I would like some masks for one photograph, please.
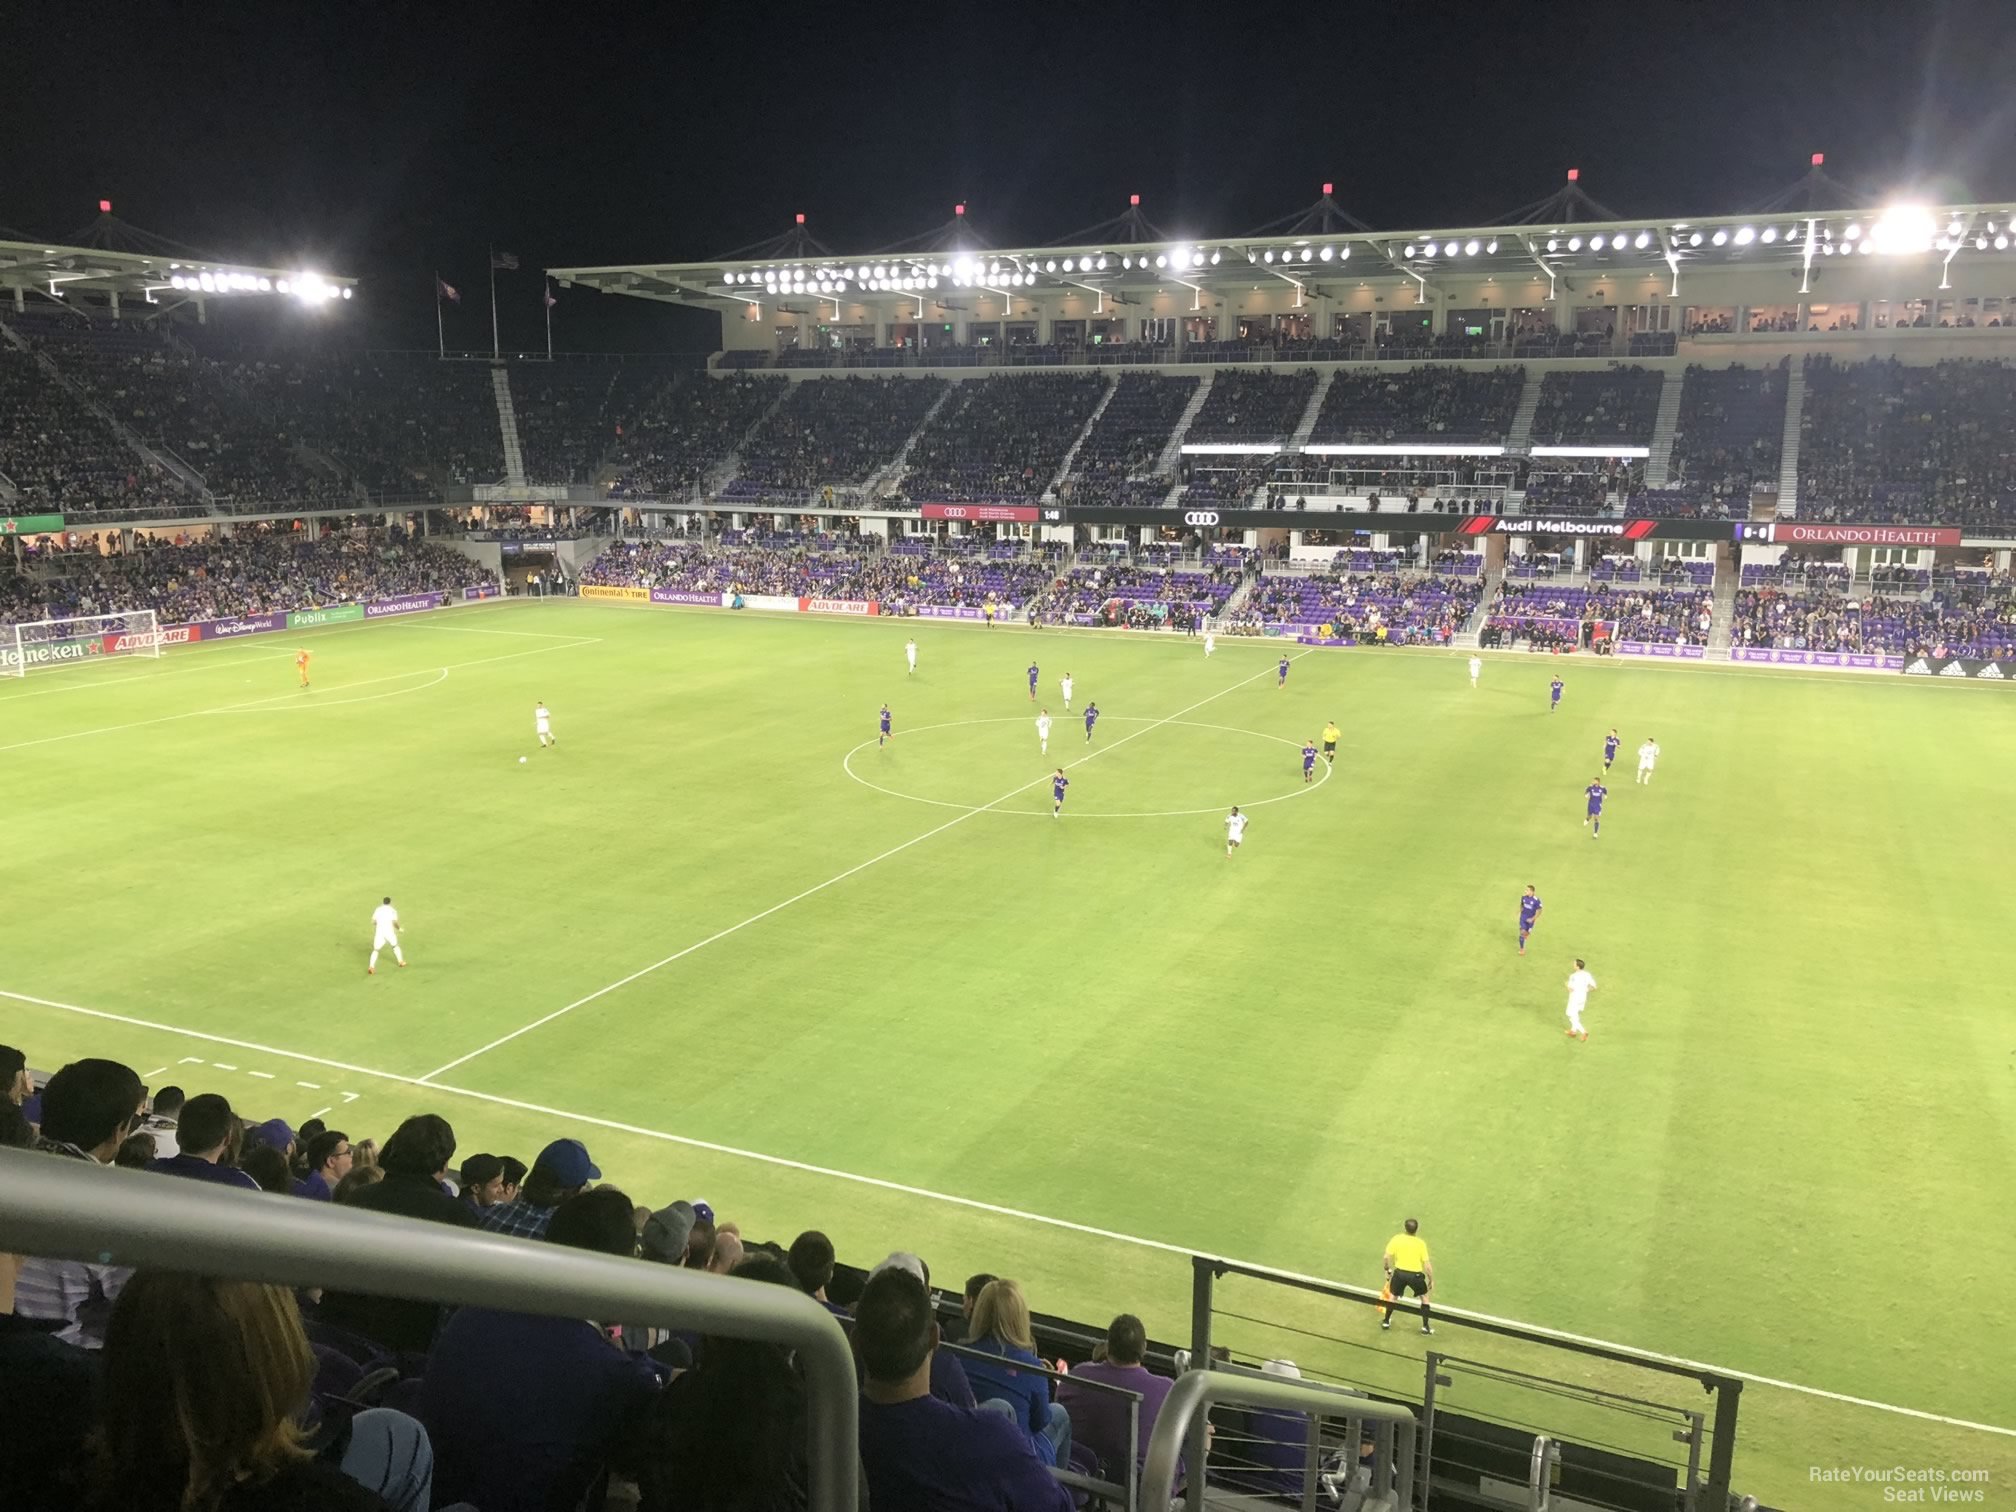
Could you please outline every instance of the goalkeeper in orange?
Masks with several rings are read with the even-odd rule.
[[[301,687],[305,688],[309,686],[309,666],[311,654],[305,647],[297,652],[296,661]]]

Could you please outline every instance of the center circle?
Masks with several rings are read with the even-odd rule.
[[[862,754],[877,749],[876,739],[866,740],[846,753],[841,764],[847,776],[862,786],[891,797],[968,814],[986,813],[1029,818],[1051,818],[1048,774],[1061,765],[1079,793],[1077,767],[1096,758],[1095,771],[1107,752],[1129,747],[1132,735],[1119,730],[1106,743],[1087,750],[1081,739],[1082,721],[1075,714],[1055,716],[1048,755],[1036,755],[1026,783],[1013,787],[1014,772],[1003,765],[1002,795],[987,802],[971,803],[907,790],[863,773]],[[1299,763],[1283,756],[1294,781],[1288,791],[1251,800],[1240,798],[1206,806],[1111,812],[1075,810],[1067,799],[1066,816],[1078,819],[1148,819],[1222,814],[1235,800],[1242,810],[1277,804],[1308,795],[1328,781],[1334,768],[1319,757],[1315,782],[1301,783]],[[999,765],[1013,758],[1016,770],[1022,770],[1020,759],[1036,741],[1033,716],[950,721],[898,731],[887,750],[908,753],[915,738],[941,732],[1001,725],[1022,725],[1025,733],[998,745],[989,741],[974,754]],[[1148,729],[1182,729],[1272,743],[1299,753],[1302,741],[1235,727],[1195,721],[1105,715],[1096,727],[1103,736],[1114,726],[1138,726],[1143,755],[1151,748],[1145,736]],[[1202,773],[1199,785],[1225,780],[1222,773]]]

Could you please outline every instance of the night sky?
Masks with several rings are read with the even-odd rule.
[[[709,257],[786,230],[796,211],[835,253],[867,251],[936,227],[962,199],[978,229],[1000,246],[1053,240],[1117,214],[1136,191],[1149,218],[1173,235],[1237,234],[1312,202],[1327,179],[1346,208],[1379,228],[1485,222],[1550,192],[1575,165],[1588,192],[1624,215],[1737,212],[1800,177],[1813,150],[1848,184],[1967,199],[2016,198],[2016,4],[1849,0],[1678,4],[1166,4],[576,7],[326,5],[126,7],[85,3],[23,9],[1,61],[0,226],[67,238],[109,197],[122,219],[222,258],[317,267],[367,280],[341,320],[379,345],[433,346],[432,270],[464,289],[449,344],[488,347],[485,246],[519,253],[527,272],[499,275],[507,348],[543,346],[537,266]],[[562,293],[555,344],[568,349],[693,350],[712,324],[587,292]]]

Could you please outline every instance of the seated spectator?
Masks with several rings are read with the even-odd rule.
[[[160,1089],[153,1094],[148,1115],[140,1127],[154,1139],[157,1159],[172,1158],[178,1151],[176,1133],[177,1123],[186,1099],[183,1089],[171,1085]]]
[[[709,1273],[724,1276],[733,1274],[740,1265],[745,1256],[745,1250],[738,1233],[729,1228],[718,1230],[713,1253],[706,1268]]]
[[[551,1142],[538,1156],[518,1197],[480,1211],[478,1225],[491,1232],[532,1239],[543,1238],[553,1214],[561,1204],[583,1191],[602,1175],[579,1140],[563,1139]]]
[[[317,1448],[300,1423],[309,1406],[315,1364],[291,1290],[281,1287],[148,1270],[135,1276],[114,1311],[104,1350],[104,1380],[92,1472],[95,1512],[396,1512],[425,1512],[431,1501],[433,1456],[426,1432],[408,1415],[382,1408],[360,1411]]]
[[[295,1132],[284,1120],[276,1118],[246,1129],[246,1145],[263,1144],[275,1149],[290,1160],[298,1147]]]
[[[834,1248],[826,1235],[817,1231],[805,1231],[794,1240],[788,1252],[787,1264],[800,1289],[834,1313],[844,1315],[846,1310],[831,1302],[827,1295],[827,1288],[833,1277],[836,1261]]]
[[[291,1187],[293,1195],[326,1202],[333,1199],[334,1190],[353,1168],[354,1156],[349,1137],[341,1131],[323,1130],[306,1144],[306,1174]]]
[[[1123,1480],[1127,1454],[1133,1453],[1138,1463],[1143,1460],[1154,1424],[1174,1381],[1151,1372],[1143,1364],[1146,1348],[1145,1328],[1139,1318],[1124,1313],[1113,1320],[1107,1332],[1104,1359],[1078,1365],[1058,1388],[1059,1405],[1068,1410],[1075,1440],[1096,1454],[1110,1478]],[[1085,1389],[1086,1381],[1139,1393],[1138,1435],[1131,1447],[1128,1442],[1128,1405],[1126,1399],[1107,1392]]]
[[[53,1337],[15,1312],[15,1286],[22,1258],[0,1253],[0,1423],[7,1424],[7,1505],[19,1512],[71,1512],[81,1497],[77,1479],[91,1426],[98,1383],[99,1356]],[[27,1147],[26,1126],[17,1113],[0,1142]]]
[[[548,1508],[573,1507],[599,1479],[612,1453],[637,1442],[644,1412],[658,1393],[660,1377],[655,1364],[616,1345],[591,1321],[465,1307],[454,1313],[433,1350],[421,1391],[420,1416],[433,1433],[438,1456],[437,1478],[443,1500],[467,1500],[486,1512],[545,1512]],[[604,1187],[565,1199],[545,1224],[545,1242],[627,1259],[636,1251],[631,1199],[615,1188]]]
[[[28,1073],[25,1052],[11,1046],[0,1045],[0,1096],[20,1106],[33,1094],[32,1079]]]
[[[724,1336],[708,1336],[693,1368],[678,1375],[653,1403],[638,1458],[642,1512],[786,1512],[808,1506],[807,1387],[789,1348],[778,1344]],[[787,1264],[769,1256],[751,1256],[732,1273],[740,1281],[802,1287],[802,1282]]]
[[[441,1185],[455,1152],[455,1135],[448,1121],[426,1113],[405,1119],[387,1142],[378,1162],[384,1179],[337,1196],[362,1210],[474,1228],[478,1217]],[[319,1315],[323,1320],[397,1351],[425,1354],[433,1342],[441,1310],[432,1302],[332,1291],[325,1293]],[[358,1167],[340,1185],[347,1188],[362,1168]]]
[[[930,1381],[932,1394],[940,1400],[962,1408],[973,1408],[979,1405],[969,1377],[958,1355],[949,1350],[939,1348],[932,1355]],[[890,1268],[903,1269],[916,1276],[930,1289],[929,1266],[916,1254],[898,1251],[891,1254],[877,1264],[870,1273],[870,1277]]]
[[[145,1089],[131,1068],[111,1060],[88,1058],[67,1064],[53,1075],[41,1093],[41,1129],[33,1148],[94,1167],[110,1165],[120,1146],[138,1123]],[[60,1341],[95,1350],[102,1347],[111,1308],[132,1272],[126,1268],[91,1262],[27,1257],[16,1280],[15,1305],[18,1316],[35,1321]]]
[[[286,1195],[291,1192],[294,1181],[287,1157],[269,1144],[255,1144],[241,1154],[239,1165],[240,1171],[252,1179],[261,1192]]]
[[[479,1212],[514,1200],[518,1194],[515,1185],[507,1192],[505,1188],[503,1158],[492,1154],[480,1153],[463,1158],[460,1169],[461,1198],[468,1205]]]
[[[129,1135],[115,1154],[113,1164],[123,1169],[145,1170],[154,1163],[156,1146],[152,1135],[143,1130]]]
[[[240,1153],[241,1125],[227,1098],[219,1094],[203,1094],[186,1101],[177,1126],[178,1155],[152,1163],[150,1170],[247,1190],[259,1190],[259,1183],[236,1165]]]
[[[983,1410],[993,1405],[1006,1408],[1009,1416],[1029,1433],[1039,1456],[1049,1465],[1068,1465],[1072,1423],[1066,1409],[1050,1400],[1049,1378],[1040,1372],[1043,1363],[1036,1354],[1029,1310],[1018,1283],[999,1277],[983,1290],[973,1311],[968,1349],[996,1357],[992,1360],[969,1359],[967,1372]]]
[[[987,1285],[997,1278],[990,1273],[976,1273],[966,1279],[961,1301],[961,1317],[955,1324],[959,1331],[957,1338],[952,1338],[948,1342],[963,1342],[970,1332],[972,1314],[979,1297]]]
[[[1030,1437],[992,1411],[958,1408],[932,1395],[930,1362],[939,1338],[928,1288],[917,1274],[893,1265],[871,1276],[856,1307],[855,1345],[866,1375],[859,1412],[861,1463],[872,1509],[974,1509],[978,1512],[1071,1512],[1072,1497],[1036,1454]]]
[[[349,1174],[344,1177],[333,1190],[332,1201],[338,1205],[356,1205],[360,1194],[384,1180],[384,1171],[375,1165],[355,1164]]]

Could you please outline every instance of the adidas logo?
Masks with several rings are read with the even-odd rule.
[[[1981,679],[1996,680],[2005,680],[2005,675],[1997,663],[1989,661],[1977,675]]]
[[[1937,674],[1942,677],[1958,676],[1964,678],[1969,676],[1961,662],[1954,661],[1949,663]]]
[[[1906,675],[1929,675],[1931,670],[1924,657],[1919,657],[1907,665],[1903,670]]]

